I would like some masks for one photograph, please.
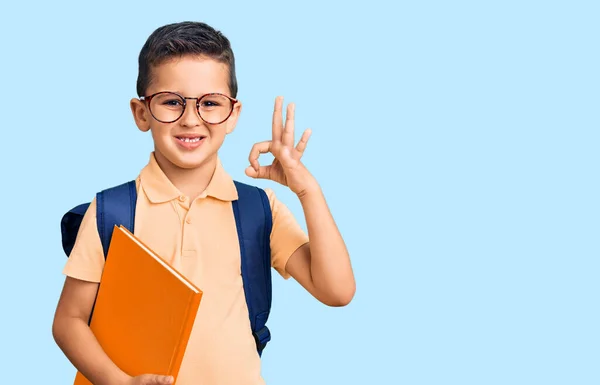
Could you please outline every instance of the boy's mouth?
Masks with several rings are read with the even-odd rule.
[[[176,138],[181,141],[190,143],[197,142],[204,138],[205,137],[200,136],[194,137],[181,137],[177,136]]]
[[[179,143],[180,143],[186,148],[191,149],[197,147],[194,145],[199,145],[201,142],[205,137],[204,135],[188,134],[184,135],[176,135],[175,137]]]

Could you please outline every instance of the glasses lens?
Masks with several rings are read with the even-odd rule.
[[[206,122],[214,124],[220,123],[227,119],[232,109],[232,101],[223,95],[215,94],[205,96],[200,100],[199,107],[199,114]]]
[[[151,100],[150,109],[156,119],[163,122],[172,122],[178,119],[182,114],[184,106],[184,100],[179,96],[169,92],[155,95]]]

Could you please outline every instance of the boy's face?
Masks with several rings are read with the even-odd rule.
[[[151,104],[153,115],[148,107],[148,103],[135,98],[131,100],[131,107],[138,128],[144,132],[151,130],[157,161],[165,166],[187,169],[197,168],[214,161],[226,135],[234,130],[241,108],[241,102],[234,103],[232,112],[228,119],[219,124],[209,124],[200,117],[196,104],[196,100],[190,99],[185,100],[186,106],[180,118],[172,123],[160,122],[174,120],[179,114],[176,110],[182,107],[180,102],[171,96],[161,99],[165,94],[154,98]],[[153,68],[151,84],[146,91],[146,96],[165,91],[174,92],[184,97],[199,98],[206,94],[217,93],[230,96],[228,84],[229,74],[227,65],[211,59],[186,56],[168,61]],[[222,98],[221,100],[205,98],[200,102],[202,117],[211,122],[211,114],[214,115],[217,104],[223,107],[228,101]]]

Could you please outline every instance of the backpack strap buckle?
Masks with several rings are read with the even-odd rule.
[[[271,339],[271,335],[269,330],[267,326],[265,326],[257,332],[253,332],[253,334],[257,347],[259,354],[261,354],[263,350]]]

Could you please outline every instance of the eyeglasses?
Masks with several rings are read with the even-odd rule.
[[[201,119],[208,124],[219,124],[230,118],[234,105],[239,101],[226,95],[215,93],[206,94],[198,98],[186,97],[174,92],[163,91],[147,96],[141,96],[140,100],[147,101],[152,115],[158,121],[164,123],[172,123],[180,119],[183,115],[187,104],[186,100],[196,100],[196,109]]]

